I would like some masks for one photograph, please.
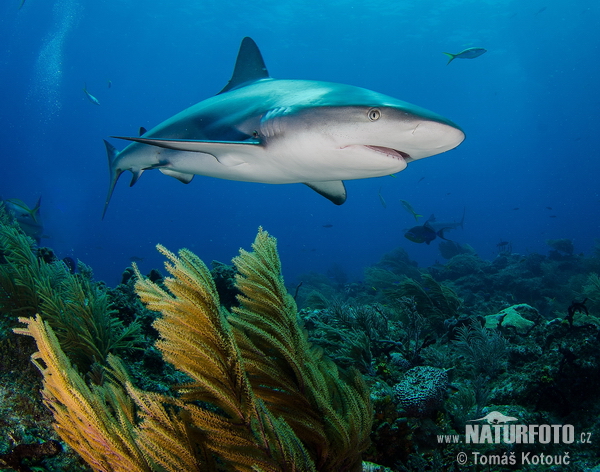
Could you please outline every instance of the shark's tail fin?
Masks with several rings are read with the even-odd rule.
[[[42,197],[40,196],[37,201],[36,206],[32,209],[30,213],[34,221],[38,222],[39,215],[41,204],[41,199]]]
[[[464,229],[464,221],[466,209],[466,207],[463,208],[463,213],[459,226]]]
[[[443,52],[443,54],[444,54],[450,57],[450,59],[448,61],[447,65],[451,63],[456,57],[456,55],[455,54]]]
[[[117,162],[118,152],[115,147],[105,140],[104,141],[107,152],[108,158],[110,178],[109,188],[104,207],[102,218],[103,219],[105,215],[116,184],[120,176],[123,171],[117,168]]]

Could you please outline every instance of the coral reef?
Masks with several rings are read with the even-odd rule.
[[[111,309],[107,293],[103,288],[92,281],[91,269],[80,262],[79,267],[79,274],[72,274],[67,265],[50,255],[49,251],[38,252],[32,240],[24,235],[15,224],[0,224],[0,251],[3,255],[4,262],[0,266],[0,310],[11,314],[14,320],[17,315],[26,316],[42,313],[53,328],[69,356],[81,371],[88,372],[95,362],[102,362],[109,353],[114,353],[133,348],[142,341],[139,324],[133,321],[126,326],[114,316],[115,311]]]
[[[96,470],[295,470],[299,471],[360,470],[456,470],[456,454],[571,454],[572,462],[561,471],[593,470],[599,465],[600,445],[597,441],[571,443],[465,444],[465,428],[492,413],[516,418],[519,425],[572,424],[576,431],[600,437],[600,405],[596,393],[600,386],[600,240],[592,255],[575,254],[572,240],[549,241],[549,254],[516,254],[507,242],[490,262],[464,247],[444,245],[448,261],[420,270],[400,247],[364,271],[363,280],[350,280],[339,265],[331,267],[327,275],[312,272],[285,290],[274,239],[260,230],[251,252],[242,251],[231,265],[214,262],[212,271],[187,250],[174,254],[163,248],[168,277],[153,269],[144,279],[136,268],[125,269],[121,284],[113,288],[93,281],[90,268],[81,263],[76,275],[47,248],[38,248],[0,213],[0,389],[1,427],[7,434],[0,443],[0,460],[18,470],[88,470],[74,459],[74,449]],[[60,315],[78,324],[86,318],[105,327],[103,316],[112,321],[117,335],[133,324],[144,339],[135,348],[97,350],[70,344]],[[60,441],[64,450],[53,457],[21,458],[27,446]],[[19,333],[32,335],[38,343],[34,364],[45,374],[42,386],[28,356],[35,348],[31,337],[12,336],[16,316],[27,317]],[[83,295],[97,307],[96,313],[85,310]],[[41,388],[48,410],[37,400],[35,392]],[[490,470],[515,470],[501,464]],[[77,301],[72,308],[63,304],[66,299]],[[60,438],[50,429],[53,419]]]
[[[535,326],[536,322],[540,322],[541,316],[536,309],[526,304],[517,304],[504,309],[497,314],[485,316],[486,321],[485,328],[499,328],[512,329],[519,334],[525,335]],[[546,321],[542,319],[543,323]]]
[[[455,256],[461,254],[475,254],[475,250],[471,246],[467,244],[461,244],[457,242],[449,240],[441,241],[438,246],[440,253],[444,259],[451,259]]]
[[[367,388],[357,372],[344,374],[316,348],[311,347],[297,318],[295,303],[284,287],[274,239],[260,229],[251,253],[243,251],[234,261],[240,305],[230,315],[220,305],[214,282],[206,266],[189,251],[182,250],[176,255],[159,246],[159,250],[170,260],[166,267],[173,277],[164,279],[165,289],[138,275],[136,290],[148,307],[163,314],[154,324],[160,335],[157,346],[167,360],[188,376],[191,381],[178,387],[179,394],[175,397],[142,391],[133,385],[121,360],[112,354],[107,355],[108,368],[102,385],[88,384],[68,359],[50,325],[39,316],[19,319],[25,326],[14,331],[34,337],[39,351],[33,357],[35,365],[44,375],[44,401],[53,413],[57,431],[63,440],[79,453],[93,469],[105,471],[168,470],[358,471],[362,469],[361,453],[368,446],[372,414]]]
[[[397,400],[407,416],[416,417],[425,417],[430,416],[433,412],[442,407],[449,385],[448,376],[446,370],[433,367],[419,366],[411,369],[406,372],[403,379],[394,386],[394,393]]]

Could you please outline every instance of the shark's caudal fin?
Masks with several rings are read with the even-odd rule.
[[[460,227],[464,229],[464,222],[466,210],[466,207],[464,207],[463,210],[463,214],[461,220],[459,224]]]
[[[245,84],[270,77],[259,49],[255,42],[250,37],[245,37],[242,41],[236,61],[233,74],[227,85],[218,93],[221,94],[236,88]]]
[[[105,140],[104,141],[107,152],[109,165],[110,179],[109,188],[104,207],[102,218],[103,219],[105,215],[116,184],[118,179],[123,171],[118,169],[116,166],[116,159],[118,155],[118,152],[115,147]]]
[[[41,200],[41,195],[38,199],[38,200],[35,207],[31,210],[30,214],[34,221],[38,222],[39,214],[40,214]]]

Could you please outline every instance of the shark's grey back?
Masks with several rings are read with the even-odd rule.
[[[269,74],[260,51],[254,40],[246,36],[242,41],[236,61],[233,74],[227,85],[218,93],[221,94],[255,81],[262,79],[269,78]]]

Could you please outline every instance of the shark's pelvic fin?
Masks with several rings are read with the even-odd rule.
[[[270,78],[269,74],[260,51],[255,42],[250,37],[245,37],[242,41],[236,61],[233,74],[227,85],[218,93],[221,94],[241,86],[258,80]]]
[[[347,195],[346,189],[344,183],[338,180],[338,181],[309,182],[305,182],[305,184],[312,189],[332,202],[337,205],[342,205],[346,201]]]
[[[186,184],[190,183],[194,176],[194,175],[173,170],[165,167],[166,168],[159,168],[160,172],[164,174],[165,175],[173,177],[185,184]]]
[[[132,174],[132,178],[129,185],[131,187],[138,181],[145,169],[141,169],[136,171],[131,170]]]

